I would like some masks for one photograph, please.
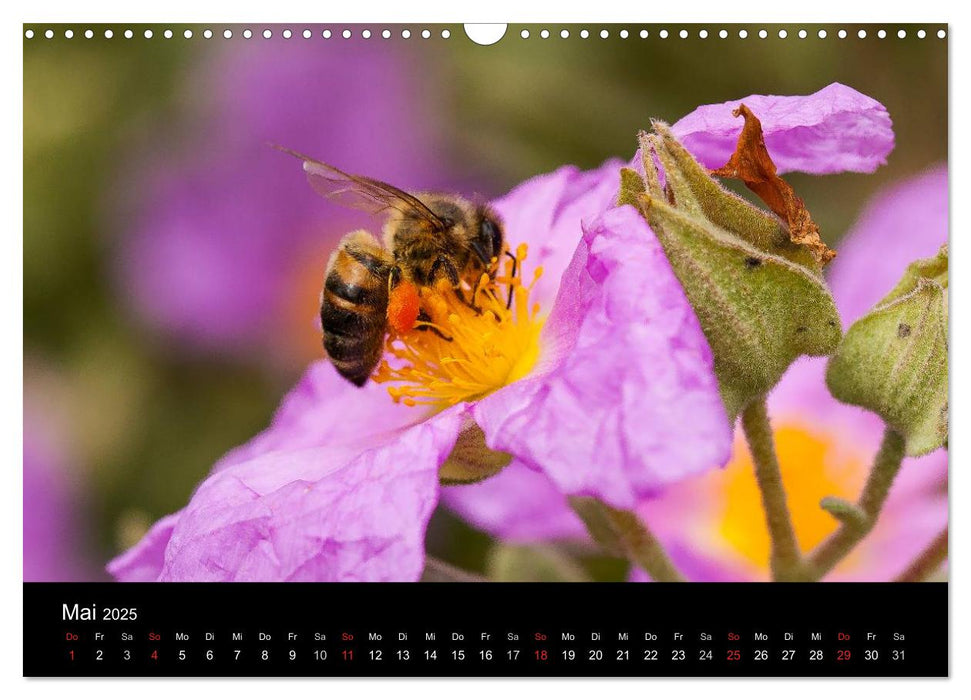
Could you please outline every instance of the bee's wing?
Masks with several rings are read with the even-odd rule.
[[[391,185],[368,177],[349,174],[329,165],[284,147],[275,145],[274,147],[303,161],[304,170],[313,189],[323,196],[330,198],[339,198],[344,195],[351,195],[350,205],[375,213],[391,208],[405,214],[411,214],[423,220],[435,231],[443,231],[446,227],[445,223],[418,198]]]

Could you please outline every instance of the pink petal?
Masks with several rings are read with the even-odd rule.
[[[505,540],[519,542],[533,542],[564,539],[583,539],[586,535],[586,528],[570,507],[564,494],[541,472],[533,470],[515,460],[496,476],[474,485],[450,487],[443,490],[442,499],[449,508],[476,527]]]
[[[525,465],[544,472],[565,494],[598,496],[618,508],[632,508],[638,499],[682,478],[723,465],[730,456],[731,434],[713,372],[711,354],[696,318],[651,229],[631,206],[610,210],[587,227],[567,272],[543,336],[543,358],[533,375],[484,398],[472,410],[491,447],[515,454]]]
[[[831,396],[825,382],[825,372],[828,358],[812,358],[804,357],[794,362],[770,395],[768,403],[771,417],[777,421],[790,419],[811,425],[833,436],[833,442],[838,449],[849,450],[851,455],[874,454],[878,448],[883,434],[883,423],[876,415],[862,408],[841,403]]]
[[[917,259],[934,256],[948,239],[948,177],[946,164],[941,164],[923,173],[883,189],[867,205],[860,218],[838,247],[838,254],[829,268],[830,283],[845,326],[849,325],[871,308],[897,284],[908,264]]]
[[[112,560],[106,567],[108,572],[120,582],[148,582],[157,580],[164,566],[164,553],[176,524],[182,515],[180,511],[164,517],[154,524],[137,545]]]
[[[537,176],[519,185],[506,195],[491,203],[504,221],[506,239],[513,250],[523,242],[529,246],[528,258],[525,265],[527,280],[538,266],[544,266],[544,276],[537,282],[531,298],[547,310],[555,297],[562,273],[568,266],[574,250],[582,235],[581,221],[598,215],[615,204],[619,187],[619,171],[623,164],[620,160],[609,160],[595,170],[581,172],[574,166],[567,166],[550,173]]]
[[[350,447],[321,447],[271,452],[226,467],[202,483],[174,527],[159,581],[392,581],[417,580],[424,566],[424,534],[438,499],[438,467],[451,451],[463,419],[464,407],[457,407],[423,423],[374,441],[364,452]]]
[[[393,404],[383,388],[372,383],[361,390],[340,378],[329,363],[322,361],[310,367],[299,384],[286,397],[268,429],[221,460],[184,509],[157,522],[141,542],[109,564],[109,572],[120,580],[406,580],[417,578],[423,565],[425,527],[438,498],[437,469],[453,446],[465,408],[459,407],[418,425],[411,425],[423,417],[413,409]]]
[[[885,107],[875,100],[844,85],[834,83],[809,96],[775,96],[753,95],[724,103],[699,107],[673,125],[672,131],[698,159],[710,169],[725,165],[734,151],[743,120],[732,116],[732,111],[744,102],[761,121],[767,148],[780,173],[797,171],[813,174],[829,174],[841,172],[872,172],[885,163],[894,146],[894,136],[890,117]]]
[[[310,366],[296,387],[286,396],[275,414],[270,427],[245,444],[231,451],[216,464],[213,471],[219,471],[229,466],[278,449],[293,451],[305,447],[350,444],[408,425],[423,417],[413,409],[392,402],[385,388],[371,381],[359,389],[340,376],[328,360],[320,360]]]
[[[948,509],[946,483],[942,478],[946,465],[946,454],[941,450],[919,460],[907,460],[895,484],[891,495],[874,529],[854,552],[854,557],[835,569],[827,580],[874,581],[888,581],[901,574],[948,524]],[[931,490],[921,487],[936,479],[939,489]]]

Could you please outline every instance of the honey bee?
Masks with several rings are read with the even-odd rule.
[[[387,212],[383,247],[371,233],[361,230],[346,234],[328,261],[320,303],[324,351],[339,373],[358,387],[365,385],[380,360],[389,327],[402,334],[431,318],[421,308],[421,290],[445,279],[460,299],[475,310],[475,295],[483,273],[494,279],[500,256],[507,253],[501,220],[488,206],[475,204],[459,196],[439,193],[413,195],[386,183],[368,177],[348,174],[334,167],[283,147],[277,148],[302,160],[304,169],[312,188],[327,198],[350,196],[348,204],[376,213]],[[440,334],[449,339],[433,326],[419,326]],[[471,290],[471,298],[466,297],[465,286]]]

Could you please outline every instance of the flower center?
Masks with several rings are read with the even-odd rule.
[[[824,496],[835,496],[854,501],[866,476],[866,461],[858,455],[838,455],[836,447],[828,437],[795,424],[784,424],[775,430],[776,447],[795,534],[803,552],[811,551],[839,526],[837,520],[818,505]],[[736,443],[733,459],[720,476],[723,507],[719,530],[727,542],[748,561],[760,568],[766,568],[770,555],[770,542],[750,454],[742,440]]]
[[[402,333],[391,330],[386,343],[385,356],[371,377],[376,383],[389,383],[388,392],[394,400],[410,406],[424,404],[440,410],[464,401],[475,401],[525,376],[535,364],[539,356],[539,337],[544,319],[540,317],[538,304],[530,305],[529,297],[534,283],[542,275],[542,268],[536,268],[531,283],[524,285],[522,270],[528,247],[522,243],[515,252],[515,260],[505,259],[502,272],[493,279],[484,273],[475,290],[463,284],[460,295],[445,281],[420,290],[421,308],[429,320],[419,320],[412,329]]]

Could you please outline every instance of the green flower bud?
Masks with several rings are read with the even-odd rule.
[[[829,496],[820,500],[820,507],[835,517],[836,519],[853,527],[863,528],[868,524],[869,518],[866,512],[862,510],[859,506],[844,499]]]
[[[828,366],[826,380],[831,393],[840,401],[866,408],[880,415],[889,426],[904,437],[906,455],[915,456],[926,454],[946,444],[948,439],[948,358],[947,349],[948,327],[948,250],[945,244],[935,257],[911,263],[898,285],[867,314],[851,326]]]
[[[657,236],[696,313],[712,350],[723,402],[732,420],[754,399],[769,393],[789,366],[800,355],[828,355],[834,351],[840,339],[840,322],[833,299],[821,276],[822,262],[805,246],[792,241],[787,226],[778,217],[755,206],[721,186],[672,135],[666,124],[654,123],[655,134],[640,136],[645,178],[628,168],[622,173],[620,202],[637,206]],[[665,186],[661,187],[655,156],[663,167]]]

